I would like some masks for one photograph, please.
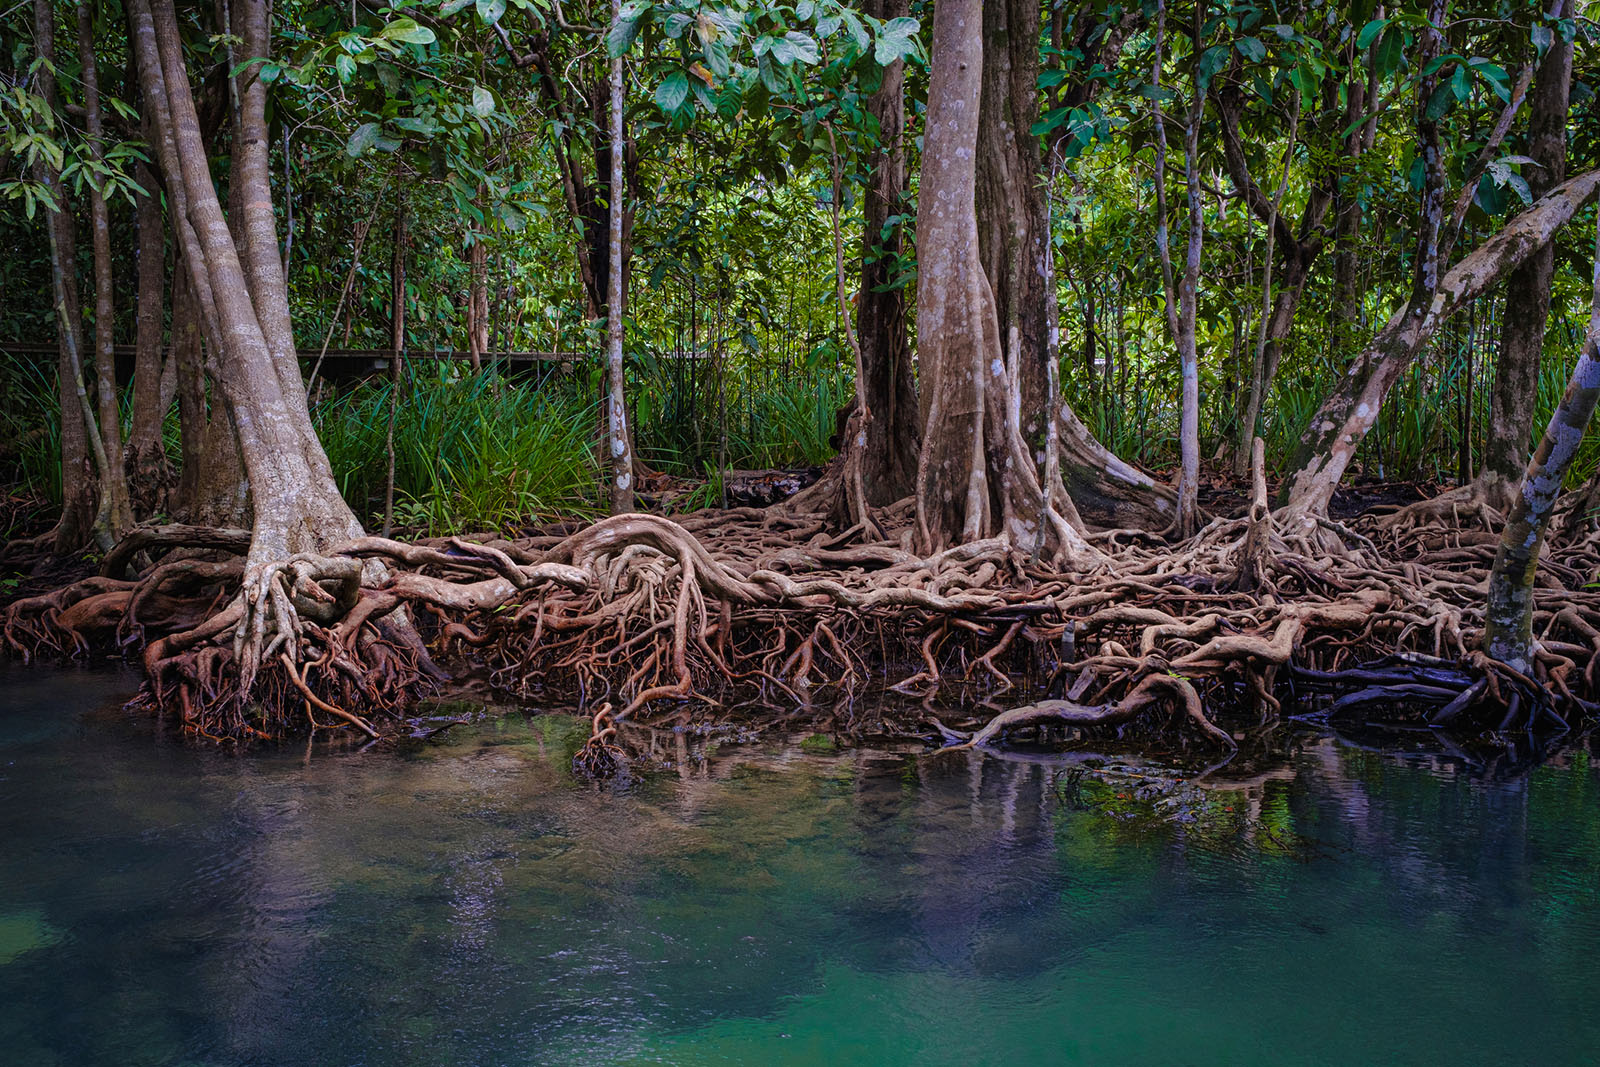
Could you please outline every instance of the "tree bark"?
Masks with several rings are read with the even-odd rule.
[[[633,459],[625,400],[624,329],[624,159],[626,143],[624,128],[625,94],[623,59],[619,56],[611,60],[609,78],[609,145],[610,149],[609,216],[609,251],[607,277],[608,346],[607,357],[607,440],[610,477],[610,501],[612,514],[630,513],[634,508]],[[612,0],[612,23],[620,20],[621,0]]]
[[[117,541],[134,523],[128,487],[114,359],[114,302],[109,214],[104,196],[102,176],[96,175],[87,182],[91,229],[93,273],[95,285],[95,339],[93,355],[99,421],[98,425],[104,461],[100,465],[103,516],[110,538]],[[78,46],[90,160],[104,164],[104,137],[97,64],[93,44],[93,22],[90,6],[81,2],[77,5]]]
[[[984,47],[983,4],[977,0],[941,0],[934,12],[932,63],[919,199],[918,325],[926,416],[919,460],[917,494],[917,540],[924,553],[983,537],[1003,536],[1020,552],[1047,550],[1058,559],[1080,558],[1091,551],[1060,514],[1047,508],[1033,459],[1022,440],[1019,382],[1005,362],[998,315],[980,256],[976,202],[976,164]]]
[[[1047,255],[1050,233],[1045,164],[1033,129],[1040,117],[1038,96],[1040,16],[1037,6],[1020,0],[999,0],[983,6],[985,41],[980,98],[980,130],[975,191],[981,263],[994,296],[1004,367],[1016,376],[1023,443],[1043,443],[1047,419],[1053,419],[1064,489],[1060,506],[1087,521],[1113,528],[1159,528],[1173,521],[1175,493],[1111,453],[1066,404],[1048,404],[1049,306],[1057,299],[1052,259]],[[1092,61],[1111,64],[1138,16],[1134,11],[1111,23],[1084,13],[1075,24],[1075,45]],[[1057,106],[1080,106],[1093,98],[1100,81],[1069,79],[1056,88]],[[919,392],[925,417],[928,397],[925,384]]]
[[[1480,485],[1492,505],[1503,509],[1514,502],[1515,483],[1522,470],[1532,428],[1539,380],[1542,345],[1549,311],[1555,252],[1553,241],[1540,248],[1507,276],[1505,304],[1490,411],[1489,429]],[[1566,127],[1573,62],[1573,43],[1557,34],[1538,70],[1529,102],[1530,112],[1525,154],[1536,162],[1526,177],[1534,198],[1540,197],[1566,179]],[[1559,18],[1565,5],[1556,3],[1553,14]]]
[[[168,406],[166,392],[167,378],[177,368],[165,361],[163,345],[166,271],[165,222],[154,171],[149,165],[138,163],[133,176],[146,195],[136,197],[137,261],[136,323],[132,418],[126,459],[130,491],[137,516],[147,516],[163,508],[163,497],[171,482],[172,472],[163,441],[163,423]]]
[[[1600,232],[1597,233],[1593,299],[1588,335],[1565,393],[1521,479],[1513,508],[1507,520],[1488,583],[1484,643],[1486,654],[1525,674],[1532,674],[1534,586],[1540,552],[1566,474],[1576,456],[1600,396]]]
[[[57,171],[46,162],[39,164],[39,179],[60,208],[46,213],[46,228],[51,261],[52,289],[58,327],[58,375],[62,492],[62,513],[54,532],[53,552],[60,557],[77,552],[89,542],[95,527],[99,495],[91,452],[92,411],[88,408],[82,373],[81,312],[76,282],[74,228]],[[43,62],[35,75],[37,92],[52,112],[58,108],[54,62],[54,13],[49,0],[34,0],[33,13],[37,55]]]
[[[1599,168],[1567,180],[1514,219],[1467,256],[1429,289],[1430,296],[1420,304],[1415,296],[1397,311],[1355,360],[1316,413],[1300,445],[1296,470],[1284,484],[1285,504],[1313,526],[1326,509],[1352,458],[1377,418],[1384,397],[1416,353],[1447,318],[1541,248],[1600,190]]]
[[[1155,125],[1156,241],[1160,261],[1168,325],[1179,355],[1182,387],[1180,415],[1180,469],[1177,485],[1176,535],[1186,539],[1198,529],[1199,413],[1197,331],[1197,292],[1204,232],[1197,168],[1199,126],[1205,99],[1197,79],[1189,112],[1183,125],[1187,227],[1184,269],[1181,279],[1175,282],[1168,232],[1165,184],[1168,141],[1159,95],[1152,99]],[[1158,0],[1152,83],[1159,91],[1166,4]],[[1196,4],[1194,40],[1199,44],[1205,6]]]
[[[920,433],[918,401],[912,375],[905,288],[888,288],[905,248],[903,223],[888,220],[908,212],[904,104],[904,62],[898,59],[884,70],[882,84],[868,99],[867,108],[879,125],[879,139],[870,159],[870,176],[863,206],[864,219],[862,265],[856,311],[863,393],[872,417],[865,427],[866,439],[862,457],[862,477],[868,504],[880,507],[914,493]],[[910,0],[868,0],[867,13],[884,20],[907,16]]]
[[[395,434],[403,379],[402,375],[405,349],[407,215],[403,184],[397,180],[395,190],[393,244],[391,264],[390,343],[391,377],[386,436],[386,452],[387,464],[383,524],[383,537],[392,536],[396,471]]]
[[[217,355],[223,389],[228,397],[251,490],[254,526],[248,564],[254,567],[284,560],[296,552],[318,552],[362,534],[361,526],[340,495],[322,448],[312,431],[297,364],[289,381],[267,335],[278,329],[262,325],[287,306],[275,236],[267,240],[272,217],[265,167],[235,173],[251,184],[244,201],[254,285],[247,278],[216,194],[182,55],[182,45],[171,0],[133,0],[134,44],[146,98],[164,94],[175,172],[167,172],[167,187],[182,184],[193,235],[185,257],[197,290],[210,289],[222,346]],[[280,292],[271,293],[273,263]],[[247,11],[260,0],[246,0]],[[250,110],[248,95],[241,105]]]

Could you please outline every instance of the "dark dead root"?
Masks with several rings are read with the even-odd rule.
[[[728,720],[733,705],[752,699],[826,719],[871,685],[888,684],[934,710],[952,692],[992,699],[1027,678],[1046,681],[1043,697],[972,724],[933,713],[947,740],[964,748],[998,745],[1012,734],[1064,729],[1092,737],[1136,723],[1221,753],[1235,744],[1215,718],[1224,709],[1273,722],[1287,699],[1328,718],[1388,716],[1488,736],[1564,730],[1592,717],[1599,688],[1600,597],[1586,582],[1600,567],[1600,547],[1584,537],[1552,547],[1536,597],[1537,660],[1524,676],[1480,654],[1484,581],[1494,550],[1473,520],[1455,528],[1325,524],[1292,537],[1262,505],[1240,519],[1216,520],[1187,542],[1165,546],[1130,531],[1103,531],[1077,572],[1057,572],[995,538],[922,559],[904,549],[905,507],[878,512],[884,536],[830,532],[821,516],[744,509],[671,520],[636,514],[513,540],[477,543],[451,538],[411,544],[368,536],[337,549],[247,569],[240,558],[214,559],[233,535],[194,536],[214,558],[159,557],[134,578],[93,578],[9,606],[0,635],[14,656],[78,656],[99,645],[141,651],[148,681],[141,701],[205,739],[266,739],[326,730],[384,738],[403,734],[402,713],[448,676],[480,678],[490,689],[526,699],[560,691],[598,708],[576,769],[603,778],[625,765],[633,730],[682,730]],[[153,556],[180,547],[184,538],[171,531],[141,544]]]

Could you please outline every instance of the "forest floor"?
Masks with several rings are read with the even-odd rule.
[[[667,519],[645,515],[549,524],[510,537],[359,539],[333,554],[246,577],[239,550],[193,550],[195,531],[173,526],[141,556],[92,576],[96,560],[10,561],[0,574],[7,651],[22,658],[109,651],[142,656],[149,681],[140,701],[198,737],[249,741],[331,728],[377,739],[421,736],[461,720],[439,698],[472,694],[583,709],[593,726],[579,769],[605,775],[659,747],[662,734],[802,729],[857,740],[936,740],[949,747],[1126,739],[1202,761],[1224,756],[1288,718],[1452,730],[1468,743],[1561,734],[1593,716],[1600,631],[1600,593],[1586,587],[1600,557],[1591,539],[1551,547],[1537,596],[1540,655],[1533,677],[1485,659],[1478,649],[1484,583],[1498,535],[1483,527],[1412,526],[1390,514],[1434,487],[1359,482],[1337,496],[1327,536],[1308,540],[1278,531],[1264,507],[1218,478],[1204,493],[1213,522],[1183,544],[1132,530],[1091,534],[1094,557],[1063,569],[986,540],[925,558],[910,552],[909,501],[883,511],[883,535],[831,530],[822,517],[746,507]],[[386,579],[360,578],[378,560]]]

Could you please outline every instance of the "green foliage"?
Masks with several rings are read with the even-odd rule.
[[[565,514],[594,514],[598,476],[592,438],[598,415],[596,406],[564,390],[546,390],[504,382],[492,374],[457,377],[449,367],[411,365],[395,427],[396,524],[434,534],[513,529],[523,523]],[[392,384],[385,381],[365,383],[314,407],[314,420],[344,494],[359,515],[380,515],[386,476],[386,441]]]

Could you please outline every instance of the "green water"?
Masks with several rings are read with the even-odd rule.
[[[1308,736],[1273,774],[1181,804],[1184,821],[1151,820],[1109,794],[1086,806],[1061,802],[1059,764],[881,753],[812,754],[799,747],[731,748],[619,789],[573,782],[566,765],[576,736],[568,719],[511,717],[411,754],[294,749],[239,758],[175,744],[117,710],[130,676],[6,669],[0,686],[0,1062],[22,1064],[446,1064],[1581,1063],[1600,1056],[1600,1018],[1593,991],[1600,941],[1600,780],[1583,752],[1509,779],[1420,757],[1387,756]]]

